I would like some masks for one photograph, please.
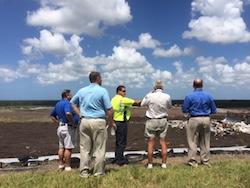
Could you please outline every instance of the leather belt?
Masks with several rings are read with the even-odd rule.
[[[158,118],[151,118],[147,117],[147,119],[163,119],[168,117],[166,116]]]
[[[67,126],[69,124],[67,123],[61,123],[58,125],[63,126]]]
[[[192,115],[189,117],[209,117],[209,115],[198,115],[194,116]]]
[[[103,117],[87,117],[81,116],[81,120],[82,118],[91,119],[106,119]]]
[[[123,123],[128,122],[126,120],[124,121],[115,121],[114,119],[114,122]]]

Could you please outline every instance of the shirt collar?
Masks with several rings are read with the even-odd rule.
[[[156,89],[155,92],[163,92],[163,90],[161,89]]]
[[[198,88],[193,91],[204,91],[200,88]]]

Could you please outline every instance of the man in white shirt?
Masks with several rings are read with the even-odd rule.
[[[148,139],[148,167],[149,169],[153,167],[153,153],[155,141],[154,137],[158,136],[159,138],[160,143],[162,152],[162,168],[166,168],[167,154],[166,135],[168,126],[167,119],[168,114],[166,109],[170,109],[172,107],[172,103],[170,95],[163,93],[164,86],[162,81],[160,80],[159,80],[154,83],[154,91],[149,93],[144,97],[142,101],[141,106],[147,106],[146,117],[148,118],[146,122],[145,129],[145,135]]]

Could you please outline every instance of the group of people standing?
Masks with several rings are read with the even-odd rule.
[[[168,118],[168,111],[172,106],[171,96],[163,92],[164,87],[163,82],[159,80],[154,83],[154,91],[149,93],[141,100],[136,100],[126,97],[126,87],[121,85],[117,87],[115,96],[110,100],[109,95],[106,89],[102,87],[102,78],[100,72],[92,71],[89,75],[90,85],[82,88],[73,96],[70,90],[64,90],[62,93],[62,100],[58,102],[50,114],[53,121],[58,125],[57,132],[59,140],[59,147],[58,151],[59,161],[59,170],[71,171],[70,162],[71,154],[73,148],[77,147],[77,128],[79,129],[80,141],[80,176],[85,179],[91,175],[91,159],[95,159],[93,170],[93,176],[100,176],[104,174],[105,166],[106,142],[108,137],[107,128],[107,124],[115,130],[116,141],[115,146],[115,157],[112,163],[121,166],[129,162],[124,156],[124,151],[126,147],[127,139],[128,122],[131,115],[129,108],[134,105],[147,107],[146,113],[147,121],[146,121],[144,134],[148,139],[148,162],[147,169],[153,168],[153,154],[155,141],[155,137],[159,137],[160,146],[161,146],[162,161],[161,168],[167,168],[167,154],[166,136],[168,127],[167,116]],[[183,113],[189,114],[189,122],[187,127],[188,155],[188,164],[197,168],[198,164],[196,160],[196,150],[199,143],[201,151],[201,163],[210,167],[209,159],[210,147],[210,119],[209,115],[217,112],[213,98],[207,93],[202,90],[203,84],[202,79],[198,78],[193,82],[194,92],[186,96],[182,108]]]

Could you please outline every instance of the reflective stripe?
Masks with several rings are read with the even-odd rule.
[[[121,97],[120,102],[119,108],[120,106],[119,110],[114,110],[114,112],[123,112],[127,111],[128,107],[124,107],[126,108],[122,109],[122,103],[123,97],[122,99]]]

